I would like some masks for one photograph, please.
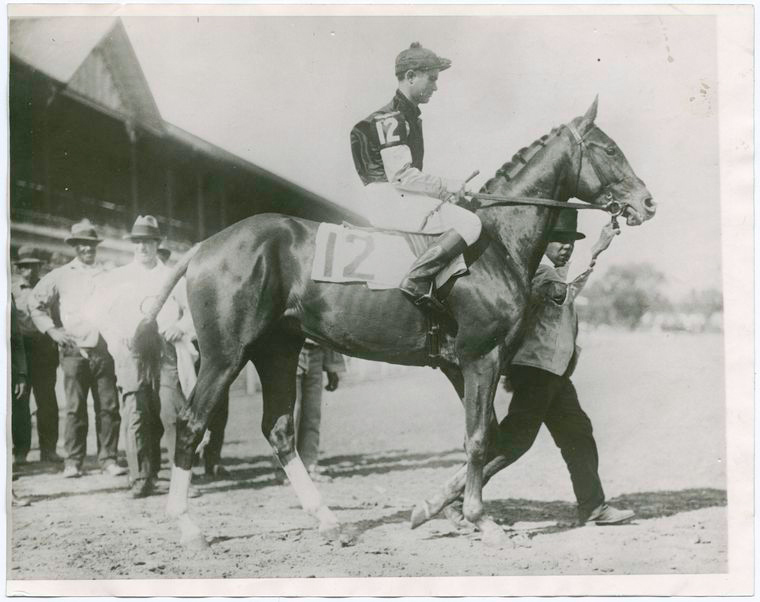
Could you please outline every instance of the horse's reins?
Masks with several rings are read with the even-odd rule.
[[[499,206],[524,205],[541,206],[555,208],[569,208],[581,210],[600,210],[610,212],[614,227],[617,227],[617,219],[625,210],[627,206],[614,200],[611,190],[607,190],[605,195],[609,202],[601,206],[582,203],[566,202],[560,202],[552,199],[537,197],[504,196],[487,193],[473,193],[468,195],[471,199],[490,201],[477,207],[473,211]],[[580,150],[578,172],[576,179],[576,192],[579,185],[584,156],[584,150],[588,150],[588,158],[595,173],[600,182],[602,191],[609,188],[611,181],[605,175],[595,160],[589,148],[590,144],[579,133],[572,124],[564,124],[575,140]],[[426,217],[425,221],[437,211],[446,201],[443,202]],[[480,172],[476,171],[466,179],[465,183],[474,177]]]
[[[545,206],[555,208],[568,208],[588,210],[589,209],[607,211],[616,215],[620,214],[617,207],[610,207],[610,204],[618,205],[620,204],[613,201],[603,206],[597,206],[571,202],[563,202],[537,197],[508,197],[484,193],[473,193],[470,197],[478,200],[482,199],[492,201],[491,203],[483,204],[473,210],[476,210],[499,206],[518,205],[526,205]]]

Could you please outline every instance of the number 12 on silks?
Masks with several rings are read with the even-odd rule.
[[[336,247],[338,239],[336,232],[330,232],[326,241],[325,254],[325,277],[332,277],[334,267],[345,280],[372,281],[376,278],[374,273],[363,272],[359,271],[374,249],[374,240],[371,235],[352,232],[340,237],[342,242],[348,243],[348,245],[341,245],[340,253],[336,253]]]
[[[376,118],[375,125],[379,142],[381,147],[389,147],[404,143],[407,133],[406,128],[406,124],[399,114],[395,114],[382,118]]]

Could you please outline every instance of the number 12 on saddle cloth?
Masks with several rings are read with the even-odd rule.
[[[370,289],[383,289],[396,288],[409,270],[418,253],[425,249],[430,240],[430,235],[413,233],[357,229],[341,225],[322,223],[317,232],[312,270],[312,280],[339,283],[366,283]],[[463,257],[459,255],[436,277],[436,285],[440,287],[453,276],[465,273],[467,269]]]

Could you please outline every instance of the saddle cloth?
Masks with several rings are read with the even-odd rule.
[[[339,283],[366,283],[370,289],[388,289],[397,287],[417,257],[425,250],[436,235],[395,231],[322,223],[317,232],[314,259],[312,269],[312,280]],[[436,285],[439,289],[452,277],[466,273],[467,269],[463,256],[458,255],[436,276]]]

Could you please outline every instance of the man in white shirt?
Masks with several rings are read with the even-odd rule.
[[[98,447],[98,459],[104,472],[113,476],[123,475],[126,471],[116,463],[120,421],[113,360],[99,331],[86,308],[96,289],[96,282],[104,271],[96,262],[96,247],[103,240],[98,237],[94,227],[87,219],[71,226],[71,235],[64,241],[76,249],[76,257],[72,261],[52,271],[40,280],[32,291],[28,306],[33,322],[39,331],[48,335],[59,346],[60,364],[63,372],[67,409],[64,437],[66,456],[63,477],[79,477],[82,473],[82,465],[85,457],[88,425],[87,406],[88,392],[93,395]]]
[[[152,216],[138,216],[130,234],[126,236],[134,245],[134,259],[130,264],[116,269],[109,273],[99,301],[103,333],[116,360],[116,371],[126,424],[126,447],[131,495],[136,498],[148,496],[154,490],[156,476],[160,467],[160,440],[165,428],[160,418],[170,409],[176,422],[177,405],[186,403],[179,381],[177,352],[192,347],[190,341],[194,332],[187,304],[184,278],[175,288],[159,314],[157,320],[161,344],[153,361],[136,353],[132,346],[136,328],[171,273],[170,269],[158,259],[158,246],[162,237],[156,219]],[[162,408],[166,388],[171,394],[171,408]],[[173,431],[169,434],[171,454],[173,448]],[[118,316],[118,320],[108,320],[109,316]]]

